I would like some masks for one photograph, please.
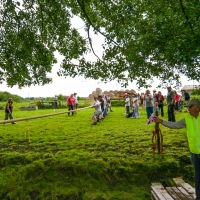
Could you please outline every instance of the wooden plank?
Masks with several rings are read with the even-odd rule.
[[[181,186],[190,194],[195,194],[195,190],[192,186],[187,183],[183,183]]]
[[[181,200],[187,200],[187,199],[177,187],[172,187],[172,188],[177,195]]]
[[[164,189],[164,187],[159,183],[152,183],[151,190],[152,188],[152,193],[153,193],[156,200],[158,199],[159,200],[165,200],[165,198],[163,196],[161,191],[159,191]]]
[[[178,178],[173,178],[173,179],[177,186],[183,187],[190,195],[194,200],[196,197],[195,193],[195,189],[190,185],[189,184],[184,182],[184,180],[180,177],[176,177]]]
[[[192,196],[182,187],[177,187],[181,192],[185,197],[186,195],[186,199],[189,200],[193,200]]]
[[[151,190],[151,200],[159,200],[159,198],[158,198],[153,190]]]
[[[177,186],[181,186],[182,183],[185,183],[183,179],[181,178],[183,177],[176,177],[178,178],[173,178],[173,180],[176,184]]]
[[[180,177],[176,177],[178,178],[173,178],[174,182],[176,183],[177,187],[166,187],[165,189],[161,183],[152,183],[151,188],[151,199],[154,200],[194,200],[195,198],[195,190],[192,186],[187,183],[185,183],[183,179]]]
[[[194,200],[196,197],[195,190],[192,186],[187,183],[183,183],[182,186],[190,195]]]
[[[166,189],[170,195],[171,195],[174,200],[182,200],[178,195],[173,189],[172,187],[166,187]]]
[[[159,200],[174,200],[167,192],[165,188],[163,187],[161,183],[152,183],[151,190],[152,188],[152,190],[155,194],[158,199],[159,197]]]

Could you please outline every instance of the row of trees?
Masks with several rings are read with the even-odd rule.
[[[0,11],[0,82],[6,81],[9,86],[17,85],[20,87],[38,84],[45,84],[52,81],[48,74],[52,71],[52,66],[57,63],[57,59],[54,53],[57,52],[63,56],[63,60],[57,72],[58,76],[83,76],[87,78],[97,79],[105,82],[116,79],[125,86],[132,81],[137,81],[137,86],[145,86],[149,87],[148,82],[156,77],[160,79],[163,86],[175,80],[178,84],[179,79],[182,74],[193,80],[200,81],[200,23],[200,2],[197,0],[190,1],[186,0],[153,0],[126,0],[120,1],[106,0],[58,0],[54,1],[44,0],[19,1],[15,0],[3,0],[4,6]],[[91,33],[99,34],[104,37],[103,49],[102,56],[98,56],[94,50]],[[71,20],[78,16],[84,23],[85,35],[80,34],[79,30],[74,28]],[[96,61],[89,61],[84,57],[88,52],[93,52],[97,57]]]
[[[4,102],[8,101],[9,98],[12,98],[14,100],[12,101],[19,102],[22,100],[22,99],[23,98],[17,95],[13,94],[12,94],[8,92],[4,91],[5,92],[0,92],[0,102]]]

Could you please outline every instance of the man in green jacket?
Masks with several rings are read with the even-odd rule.
[[[188,106],[189,115],[188,115],[183,119],[177,122],[165,121],[161,119],[156,116],[154,117],[154,121],[160,123],[165,126],[171,128],[178,129],[182,128],[186,128],[189,146],[191,157],[191,161],[193,165],[194,169],[195,188],[196,194],[196,200],[200,200],[200,113],[199,115],[200,109],[200,101],[197,99],[191,99],[186,106],[187,108]]]

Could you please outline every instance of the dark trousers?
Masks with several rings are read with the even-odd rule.
[[[8,120],[8,118],[13,119],[12,112],[8,113],[10,112],[5,112],[5,116],[4,120]]]
[[[175,122],[175,118],[174,109],[174,105],[169,105],[168,108],[168,121],[170,121]]]
[[[126,114],[127,116],[130,112],[130,106],[126,106]]]
[[[178,106],[178,102],[175,102],[175,110],[178,111],[179,110]]]
[[[73,110],[74,110],[74,106],[72,105],[68,105],[68,111]],[[74,115],[74,111],[72,111],[72,115]],[[70,115],[70,112],[68,112],[68,115]]]
[[[191,153],[191,161],[193,165],[194,169],[194,176],[195,186],[196,196],[196,200],[200,200],[200,154],[195,154]]]
[[[161,111],[161,116],[164,117],[163,104],[159,104],[158,106],[159,108],[160,113]]]

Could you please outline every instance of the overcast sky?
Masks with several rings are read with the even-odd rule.
[[[67,96],[72,93],[77,92],[77,95],[81,97],[88,97],[92,92],[96,90],[96,88],[100,88],[104,91],[117,90],[133,89],[140,93],[141,92],[145,91],[145,89],[138,90],[135,85],[135,83],[131,83],[127,88],[122,88],[120,84],[115,81],[110,82],[105,84],[95,80],[89,79],[86,80],[82,77],[70,78],[72,77],[63,78],[65,77],[58,77],[56,73],[58,71],[59,65],[62,59],[59,54],[56,54],[56,57],[58,57],[58,63],[54,66],[51,74],[50,75],[53,79],[53,83],[43,86],[37,86],[25,87],[19,90],[17,86],[15,86],[12,88],[6,87],[6,83],[0,84],[0,91],[6,91],[12,94],[16,94],[22,97],[52,97],[56,95],[62,94]],[[92,38],[93,47],[97,56],[101,57],[102,48],[101,44],[102,44],[104,40],[103,36],[91,34]],[[76,17],[72,22],[76,28],[78,28],[81,34],[81,35],[85,36],[86,34],[83,27],[84,25],[80,19]],[[193,81],[189,81],[184,76],[182,79],[182,85],[193,85]],[[92,54],[87,55],[88,60],[94,61],[97,58]],[[151,90],[155,89],[158,83],[156,80],[150,89]],[[167,89],[159,89],[163,94],[167,93]]]

